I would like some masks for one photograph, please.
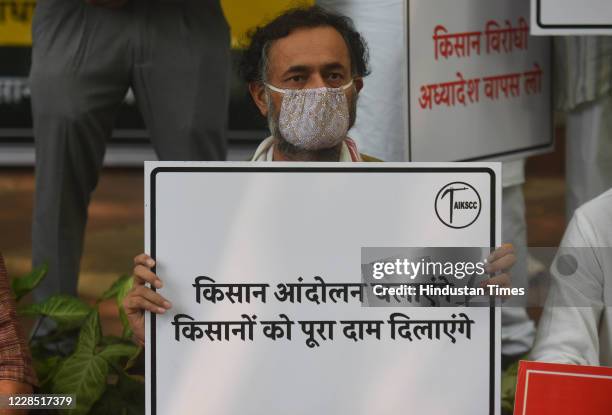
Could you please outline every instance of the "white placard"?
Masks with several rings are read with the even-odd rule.
[[[612,2],[608,0],[531,0],[531,15],[532,33],[536,35],[612,35]]]
[[[467,161],[491,159],[500,160],[515,159],[552,150],[553,144],[551,78],[551,40],[546,38],[529,36],[529,0],[409,0],[407,12],[408,58],[409,88],[408,97],[410,161]]]
[[[426,247],[447,246],[488,247],[500,244],[501,192],[499,163],[462,164],[378,163],[199,163],[146,162],[146,249],[157,261],[156,272],[166,284],[159,292],[173,302],[173,309],[161,316],[147,315],[146,365],[147,415],[192,414],[293,414],[396,414],[401,413],[493,415],[499,412],[500,318],[499,307],[447,308],[363,307],[357,302],[320,304],[279,302],[273,293],[278,284],[321,276],[328,283],[361,283],[361,248],[366,247]],[[459,335],[455,344],[445,337],[415,341],[391,339],[385,327],[380,340],[370,338],[357,342],[346,338],[338,328],[333,340],[320,340],[319,346],[308,347],[299,325],[294,326],[292,339],[272,340],[262,335],[260,325],[254,327],[253,341],[232,337],[228,341],[188,340],[172,324],[180,313],[201,321],[240,321],[242,314],[258,322],[277,320],[282,312],[295,321],[387,319],[395,311],[408,314],[412,319],[448,319],[452,313],[466,313],[473,321],[470,339]],[[270,284],[266,303],[252,297],[250,303],[195,301],[194,278],[204,275],[218,283]],[[475,216],[449,219],[444,203],[436,203],[441,191],[457,181],[469,185],[477,195],[478,211]]]

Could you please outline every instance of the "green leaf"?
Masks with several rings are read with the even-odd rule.
[[[55,321],[61,329],[70,329],[80,326],[92,309],[90,306],[78,299],[67,295],[55,295],[41,303],[28,305],[18,308],[18,314],[24,316],[38,316],[42,315],[47,316]]]
[[[129,277],[127,279],[123,280],[122,284],[118,287],[118,291],[117,293],[116,300],[118,305],[122,305],[123,300],[131,289],[133,285],[133,279]]]
[[[116,298],[119,302],[118,295],[123,292],[124,292],[126,284],[130,286],[127,290],[128,292],[132,285],[132,277],[129,275],[121,275],[111,286],[111,287],[104,292],[98,301],[99,302],[107,300],[112,298]]]
[[[96,347],[99,343],[101,338],[101,330],[99,314],[96,308],[90,312],[85,321],[81,330],[76,348],[76,352],[94,353]]]
[[[60,394],[76,394],[76,408],[67,413],[78,415],[87,414],[95,403],[99,400],[105,390],[109,368],[107,361],[100,356],[77,349],[77,352],[65,360],[54,376],[53,387],[53,393]]]
[[[53,376],[55,372],[60,366],[62,359],[60,356],[55,355],[45,358],[41,358],[33,357],[33,365],[38,378],[40,382],[41,387],[44,391],[46,384],[50,381]]]
[[[144,349],[144,347],[142,346],[138,346],[138,352],[133,355],[128,361],[125,365],[124,368],[125,370],[129,370],[133,368],[136,364],[138,364]]]
[[[70,411],[71,414],[87,414],[95,403],[105,391],[109,369],[108,361],[94,351],[101,340],[101,330],[98,310],[93,308],[87,316],[80,333],[75,353],[66,359],[53,377],[53,393],[76,395],[76,408]]]
[[[121,307],[119,311],[120,320],[121,320],[123,327],[122,338],[125,339],[131,339],[133,335],[133,331],[129,325],[129,321],[123,307]]]
[[[128,319],[123,306],[123,301],[131,289],[133,284],[133,279],[128,277],[118,288],[116,299],[117,305],[119,309],[119,313],[120,319],[122,323],[123,329],[122,337],[125,339],[128,339],[132,337],[132,331],[130,327]]]
[[[140,352],[140,348],[133,344],[128,344],[124,343],[122,344],[114,344],[107,346],[98,353],[102,357],[110,363],[118,364],[121,359],[131,359]]]
[[[11,283],[11,290],[17,302],[26,295],[39,285],[39,284],[48,272],[48,268],[47,264],[43,264],[33,270],[25,276],[18,278],[14,278]]]
[[[133,284],[133,278],[129,275],[121,275],[101,297],[98,301],[98,303],[102,301],[107,300],[114,297],[119,311],[119,315],[123,328],[122,339],[128,339],[132,337],[132,332],[130,328],[128,319],[123,306],[123,301],[131,289]]]

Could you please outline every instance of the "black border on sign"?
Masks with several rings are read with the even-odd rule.
[[[354,173],[408,173],[412,172],[427,173],[485,173],[490,175],[490,221],[491,225],[490,236],[490,248],[495,250],[496,224],[496,174],[492,169],[483,167],[469,167],[463,168],[447,167],[430,168],[424,167],[392,167],[388,168],[380,167],[344,167],[340,168],[326,167],[221,167],[158,167],[153,169],[150,174],[150,240],[151,258],[156,259],[156,178],[159,173],[185,173],[194,172],[199,173],[206,172],[245,173],[268,173],[272,172],[287,173],[339,173],[349,172]],[[495,415],[495,392],[496,388],[495,375],[496,362],[495,349],[495,300],[491,298],[490,313],[489,385],[489,407],[490,415]],[[149,327],[151,335],[150,354],[151,380],[150,378],[151,415],[157,415],[156,352],[156,317],[155,313],[150,313]],[[153,272],[157,271],[154,266]]]
[[[550,134],[549,140],[546,143],[512,150],[457,160],[448,160],[452,162],[490,161],[502,157],[517,155],[526,152],[554,150],[555,144],[554,105],[554,100],[552,84],[552,73],[550,74],[551,90],[550,109],[549,114]],[[412,133],[411,110],[411,86],[410,55],[412,50],[410,42],[411,41],[410,30],[410,0],[406,1],[406,26],[405,30],[406,46],[408,50],[406,54],[407,58],[406,71],[407,69],[407,93],[408,97],[407,102],[408,142],[409,161],[416,161],[420,162],[426,160],[414,160],[412,156]],[[550,65],[551,71],[554,66],[554,55],[553,40],[551,37],[550,42]]]
[[[542,13],[541,0],[537,0],[537,11],[536,20],[539,27],[543,29],[612,29],[612,24],[582,24],[578,25],[570,24],[544,24],[542,21]]]

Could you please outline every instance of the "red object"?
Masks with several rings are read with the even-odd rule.
[[[15,382],[32,384],[34,386],[38,385],[37,379],[33,367],[32,361],[25,337],[19,323],[16,313],[16,308],[14,299],[10,291],[10,285],[8,276],[5,267],[2,255],[0,252],[0,380],[10,380]],[[0,413],[7,413],[1,410]]]
[[[612,415],[612,368],[606,367],[583,366],[522,361],[519,364],[514,415]]]

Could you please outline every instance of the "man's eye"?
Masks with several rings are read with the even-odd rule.
[[[328,79],[335,81],[342,80],[343,77],[342,74],[336,73],[331,73],[328,77],[330,78]]]
[[[306,78],[300,75],[296,75],[296,76],[291,77],[290,76],[289,81],[297,83],[304,82]]]

